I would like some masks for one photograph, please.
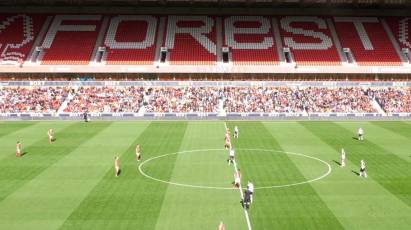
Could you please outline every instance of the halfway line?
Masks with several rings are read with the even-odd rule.
[[[251,224],[248,212],[246,208],[244,206],[243,208],[244,212],[248,228],[248,230],[252,230]],[[241,180],[240,182],[240,184],[239,188],[241,199],[244,200],[244,197],[241,184]],[[233,162],[235,171],[236,173],[238,170],[235,158]],[[225,128],[225,130],[227,130],[227,126],[226,122],[224,122]]]

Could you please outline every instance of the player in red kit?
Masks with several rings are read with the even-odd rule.
[[[230,134],[228,131],[225,136],[225,146],[224,144],[225,149],[231,149],[231,141]]]
[[[218,230],[225,230],[225,227],[222,221],[221,221],[218,227]]]
[[[53,129],[49,129],[47,133],[48,135],[48,140],[50,144],[54,141],[54,133]]]
[[[234,187],[236,188],[240,188],[241,178],[241,173],[239,168],[234,174],[235,181],[234,182]]]
[[[113,159],[115,159],[114,163],[115,171],[115,176],[117,177],[119,176],[121,172],[120,165],[119,157],[117,156]]]
[[[140,145],[137,145],[135,151],[136,156],[136,160],[139,161],[141,160],[141,149]]]
[[[22,144],[18,141],[16,144],[16,157],[21,157],[22,155]]]

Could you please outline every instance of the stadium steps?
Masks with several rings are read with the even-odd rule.
[[[164,39],[165,28],[166,22],[166,17],[160,17],[159,19],[159,23],[157,31],[156,45],[155,52],[155,58],[154,62],[160,63],[160,54],[162,43]]]
[[[30,63],[33,58],[34,53],[37,47],[41,46],[42,41],[43,41],[46,34],[53,19],[53,16],[48,16],[45,21],[39,33],[36,38],[35,42],[34,42],[32,47],[29,53],[25,62],[25,64]],[[36,62],[34,62],[31,64],[40,64],[41,60],[43,56],[42,51],[39,56],[37,58]]]
[[[334,25],[332,20],[329,17],[326,21],[329,28],[330,32],[331,35],[335,46],[337,50],[338,54],[340,57],[342,63],[348,63],[348,61],[345,57],[343,53],[343,49],[340,41],[338,36]]]
[[[224,103],[225,99],[219,99],[218,110],[218,116],[226,116],[226,112]]]
[[[382,109],[381,105],[379,104],[375,98],[372,98],[371,101],[371,103],[373,106],[378,112],[379,113],[383,115],[381,116],[387,116],[386,112]]]
[[[215,21],[216,23],[216,47],[217,53],[216,51],[217,61],[218,63],[222,63],[223,61],[222,52],[223,36],[222,21],[221,17],[216,17]]]
[[[144,115],[146,112],[146,106],[144,104],[148,103],[146,104],[148,104],[149,100],[149,96],[147,96],[146,92],[144,92],[143,97],[143,103],[144,103],[143,106],[140,107],[138,111],[138,116],[144,116]]]
[[[385,19],[383,18],[381,18],[380,21],[382,25],[388,36],[388,37],[392,44],[395,50],[400,58],[400,59],[403,64],[404,65],[408,64],[408,60],[406,60],[406,59],[403,54],[402,55],[401,49],[390,28]]]
[[[277,48],[278,58],[279,56],[280,65],[283,64],[281,65],[287,64],[286,61],[285,56],[283,52],[283,47],[281,38],[280,31],[277,19],[273,17],[271,21],[271,25],[273,30],[274,40],[275,38],[275,44]]]
[[[104,46],[103,42],[106,34],[107,28],[108,30],[109,20],[110,20],[109,16],[104,16],[103,20],[98,36],[90,59],[90,63],[94,63],[96,61],[96,57],[99,47]]]
[[[62,103],[60,107],[57,111],[57,116],[61,113],[63,113],[66,108],[67,108],[68,104],[73,98],[76,94],[78,87],[73,87],[72,89],[74,90],[70,91],[63,103]]]
[[[138,116],[144,116],[145,112],[146,114],[146,110],[145,106],[141,106],[138,111]]]

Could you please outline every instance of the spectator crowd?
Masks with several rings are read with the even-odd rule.
[[[390,113],[411,113],[411,87],[399,87],[395,88],[382,88],[374,91],[375,97],[378,102],[384,110],[385,112]]]
[[[138,112],[143,99],[144,88],[140,87],[135,87],[81,87],[76,91],[71,99],[69,99],[67,106],[64,110],[64,112],[68,112],[81,113],[85,111],[94,112],[111,112],[115,113],[124,112]]]
[[[48,113],[56,112],[60,107],[68,95],[69,89],[68,87],[36,87],[34,88],[30,87],[4,87],[0,89],[0,113],[23,113],[27,112]]]
[[[222,110],[229,113],[304,113],[374,113],[378,111],[373,103],[373,99],[380,104],[381,108],[388,113],[406,112],[411,113],[411,87],[391,88],[370,88],[364,89],[359,87],[341,88],[308,87],[304,88],[292,87],[138,87],[130,86],[124,87],[110,86],[100,87],[90,86],[88,87],[4,87],[0,88],[0,113],[10,113],[37,112],[41,113],[56,112],[60,109],[66,112],[81,113],[85,111],[92,112],[110,112],[115,113],[128,112],[137,113],[141,111],[148,112],[165,113],[169,112],[178,113],[202,112],[207,113],[216,113]]]
[[[223,93],[222,89],[213,88],[197,87],[199,88],[189,87],[176,88],[170,87],[162,87],[160,88],[150,88],[146,91],[144,104],[147,112],[174,112],[179,113],[202,112],[214,112],[218,111],[218,105],[219,99]]]
[[[244,88],[232,87],[224,89],[224,95],[226,99],[225,103],[227,112],[265,112],[270,113],[274,112],[285,113],[300,113],[304,111],[311,113],[368,113],[377,112],[372,106],[368,92],[358,88],[313,88],[311,87],[302,89],[286,87],[262,87],[254,88],[248,87]]]

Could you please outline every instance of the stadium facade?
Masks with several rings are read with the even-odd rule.
[[[411,56],[410,4],[406,1],[153,1],[68,1],[3,1],[0,16],[0,34],[1,110],[2,117],[8,119],[68,119],[80,117],[86,110],[98,119],[183,118],[204,119],[204,117],[241,119],[246,118],[266,119],[281,118],[360,118],[408,118],[411,114],[410,96]]]

